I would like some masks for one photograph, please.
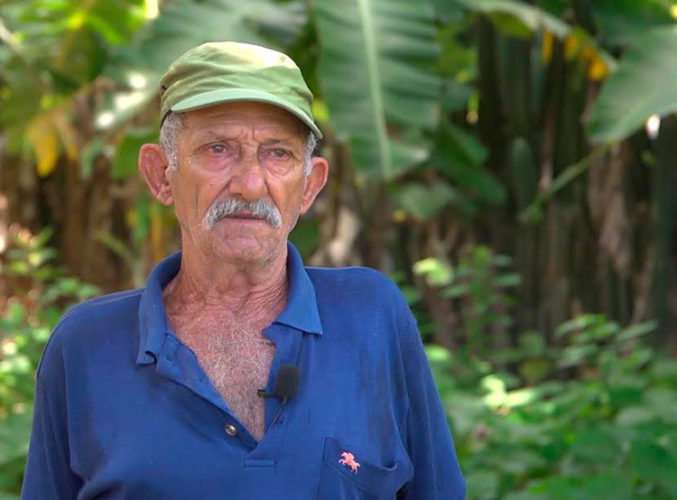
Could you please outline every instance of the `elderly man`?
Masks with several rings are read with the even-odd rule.
[[[155,266],[144,289],[108,295],[77,306],[64,315],[50,339],[38,371],[34,423],[22,497],[28,499],[66,498],[195,499],[461,499],[465,490],[447,422],[431,376],[414,319],[398,289],[379,272],[361,268],[337,269],[305,268],[297,251],[286,241],[299,216],[307,212],[327,180],[328,164],[324,158],[311,156],[320,132],[311,115],[311,95],[296,64],[286,55],[258,46],[230,42],[202,44],[176,59],[161,81],[161,144],[144,144],[139,153],[139,170],[156,199],[174,207],[181,229],[181,250]]]

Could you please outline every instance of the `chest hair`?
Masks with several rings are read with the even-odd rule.
[[[275,350],[275,345],[262,335],[261,331],[228,321],[224,322],[210,320],[206,322],[199,322],[188,325],[177,324],[175,330],[181,341],[194,351],[200,364],[214,387],[242,423],[258,441],[265,434],[265,400],[257,396],[257,390],[266,387]]]

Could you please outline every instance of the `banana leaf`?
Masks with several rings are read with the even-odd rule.
[[[591,113],[587,131],[591,139],[596,142],[614,142],[624,139],[643,126],[648,117],[654,114],[661,116],[677,111],[677,61],[674,56],[677,52],[677,26],[653,28],[635,39],[619,63],[617,69],[605,83]]]
[[[452,0],[470,10],[484,14],[490,17],[495,24],[503,31],[514,36],[527,37],[537,31],[546,30],[561,39],[566,37],[571,31],[570,26],[553,15],[535,6],[515,0]],[[449,0],[435,0],[439,2],[445,2]]]
[[[439,51],[434,24],[434,13],[431,4],[426,0],[318,0],[314,6],[321,49],[318,76],[329,111],[329,118],[339,140],[349,142],[355,167],[369,175],[383,179],[392,179],[427,158],[428,146],[415,131],[431,129],[437,124],[441,82],[434,70]]]

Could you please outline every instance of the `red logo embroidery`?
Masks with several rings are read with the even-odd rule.
[[[351,453],[345,451],[341,453],[341,457],[338,462],[343,465],[349,466],[354,473],[357,473],[357,469],[361,466],[359,463],[355,461],[355,456]]]

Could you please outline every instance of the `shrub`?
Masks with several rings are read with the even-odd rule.
[[[12,293],[0,313],[0,497],[11,498],[20,491],[31,427],[35,380],[34,376],[44,346],[56,322],[66,307],[97,294],[97,289],[65,274],[54,262],[56,252],[46,245],[52,233],[47,229],[34,236],[24,230],[14,230],[10,245],[0,266],[3,277],[11,287]]]
[[[453,355],[440,347],[430,346],[428,352],[443,400],[450,416],[460,460],[468,482],[468,499],[603,498],[677,498],[677,360],[659,357],[641,338],[656,327],[652,322],[623,328],[600,315],[584,315],[562,325],[556,332],[557,344],[547,348],[537,332],[524,333],[520,348],[505,352],[496,359],[479,359],[462,351]],[[499,371],[507,356],[515,369],[510,372]]]

